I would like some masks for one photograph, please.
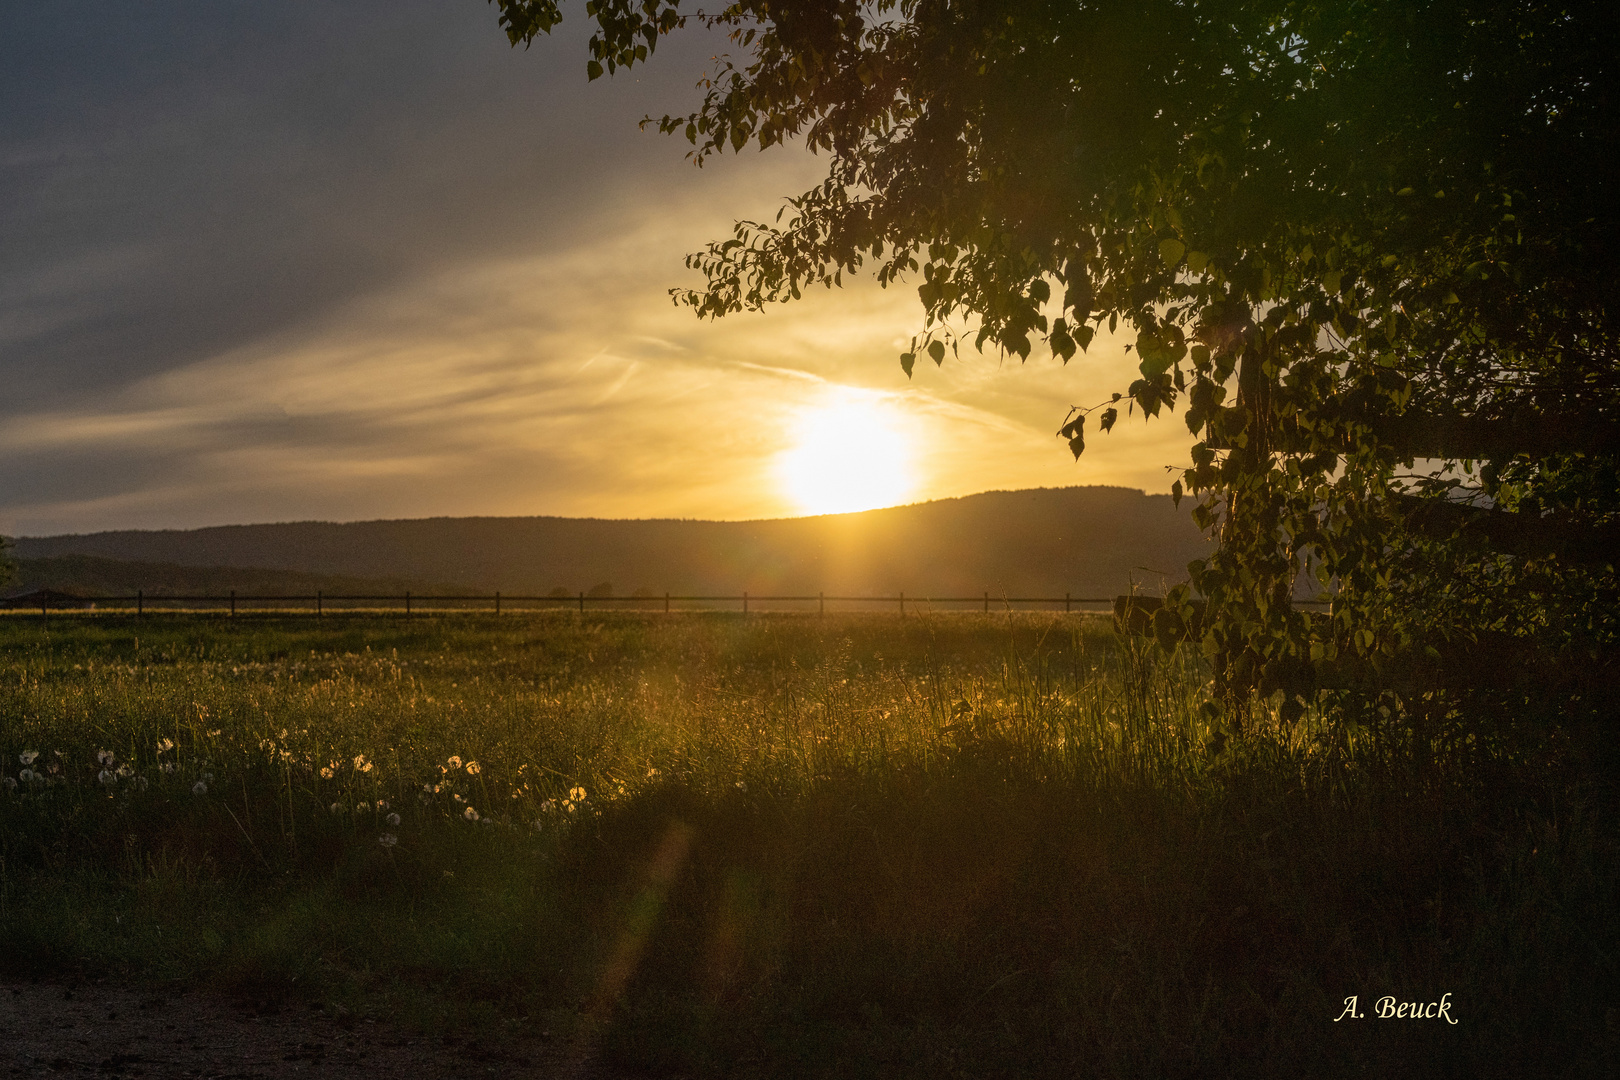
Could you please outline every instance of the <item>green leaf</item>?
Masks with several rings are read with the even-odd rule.
[[[937,365],[941,365],[945,354],[945,347],[943,343],[937,340],[929,343],[927,350],[930,356]]]
[[[1187,250],[1185,245],[1179,240],[1174,238],[1168,238],[1161,241],[1159,245],[1159,253],[1162,260],[1166,265],[1173,266],[1179,264]]]
[[[916,357],[914,352],[906,352],[901,354],[900,359],[901,367],[909,379],[912,375]]]
[[[603,75],[604,71],[602,64],[595,59],[588,61],[587,69],[588,80],[593,81],[599,78]]]

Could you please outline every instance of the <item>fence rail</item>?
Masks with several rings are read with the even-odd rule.
[[[888,596],[858,596],[818,594],[781,594],[685,595],[593,596],[584,592],[569,596],[490,593],[462,594],[329,594],[319,591],[312,594],[147,594],[141,590],[131,595],[84,597],[51,591],[10,598],[0,603],[13,610],[41,612],[95,609],[135,612],[136,616],[173,609],[175,605],[204,605],[236,615],[239,610],[281,611],[289,605],[307,607],[319,618],[334,606],[348,614],[388,614],[346,606],[357,604],[388,604],[408,616],[452,604],[464,612],[470,604],[497,614],[517,608],[551,610],[570,607],[582,613],[591,608],[600,610],[616,605],[670,612],[673,604],[739,604],[743,614],[767,604],[815,604],[818,614],[824,614],[828,603],[897,606],[902,617],[910,607],[979,607],[987,613],[994,607],[1041,606],[1072,612],[1078,607],[1115,604],[1115,597],[1008,597],[986,593],[971,597],[907,596],[904,592]]]
[[[432,611],[444,614],[446,604],[460,605],[449,611],[492,610],[495,615],[518,608],[543,610],[603,608],[618,605],[670,612],[673,604],[739,604],[745,614],[766,604],[815,604],[817,613],[825,615],[827,603],[887,606],[896,605],[903,618],[908,607],[976,607],[987,613],[994,607],[1037,606],[1068,612],[1104,605],[1118,613],[1131,596],[1097,597],[1025,597],[997,596],[988,592],[972,597],[907,596],[904,592],[889,596],[859,596],[816,594],[675,595],[593,596],[584,592],[569,596],[492,593],[454,594],[328,594],[321,591],[311,594],[146,594],[142,589],[131,595],[84,597],[52,590],[0,600],[0,609],[25,612],[76,611],[130,612],[139,617],[148,613],[175,612],[175,605],[204,605],[235,617],[240,609],[265,613],[286,613],[288,605],[299,605],[318,618],[331,611],[354,615],[382,615],[394,612],[344,605],[365,604],[390,604],[407,617]],[[1295,599],[1298,606],[1325,606],[1329,601]],[[1157,606],[1157,599],[1144,597],[1143,602]]]

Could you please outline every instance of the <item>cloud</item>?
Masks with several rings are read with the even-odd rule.
[[[713,42],[678,37],[637,77],[585,83],[582,29],[526,52],[508,50],[484,5],[368,4],[324,0],[273,5],[108,5],[85,19],[35,8],[0,15],[0,88],[21,104],[0,120],[0,328],[8,392],[0,409],[0,530],[26,533],[294,519],[516,514],[749,518],[795,512],[772,467],[797,418],[839,386],[884,394],[916,440],[917,498],[995,488],[1105,482],[1164,488],[1162,466],[1186,458],[1174,419],[1145,430],[1125,422],[1075,466],[1053,434],[1069,403],[1088,404],[1127,382],[1131,366],[1119,345],[1102,338],[1066,368],[1048,359],[1019,364],[973,353],[904,378],[896,354],[921,321],[914,290],[861,282],[765,313],[702,323],[669,302],[668,288],[695,282],[681,259],[742,217],[762,217],[820,178],[822,163],[792,148],[725,159],[699,171],[682,162],[685,144],[635,130],[640,115],[682,106]]]

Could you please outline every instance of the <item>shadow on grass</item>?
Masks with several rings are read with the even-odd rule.
[[[700,1075],[1049,1076],[1605,1075],[1615,1056],[1616,864],[1613,835],[1568,793],[1546,812],[1526,812],[1524,794],[1326,796],[1261,770],[1230,775],[1218,790],[1197,792],[1028,778],[991,744],[925,765],[829,776],[791,791],[742,786],[713,796],[668,783],[611,804],[601,816],[548,832],[444,823],[395,848],[309,836],[300,862],[266,867],[224,830],[179,849],[136,837],[119,859],[7,872],[3,931],[9,971],[134,973],[146,979],[198,981],[260,1001],[333,1001],[431,1028],[515,1020],[546,1025],[625,1067]],[[1379,997],[1448,1003],[1448,1017],[1379,1019]],[[1341,1017],[1352,994],[1362,1018]]]

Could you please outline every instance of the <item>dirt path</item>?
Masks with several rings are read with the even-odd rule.
[[[593,1068],[587,1048],[558,1043],[537,1032],[520,1032],[495,1040],[424,1039],[370,1020],[355,1022],[312,1007],[262,1012],[242,1003],[199,993],[167,993],[107,985],[67,985],[0,980],[0,1076],[183,1078],[219,1080],[280,1080],[297,1077],[342,1080],[525,1077],[565,1080],[624,1080],[622,1075]]]

